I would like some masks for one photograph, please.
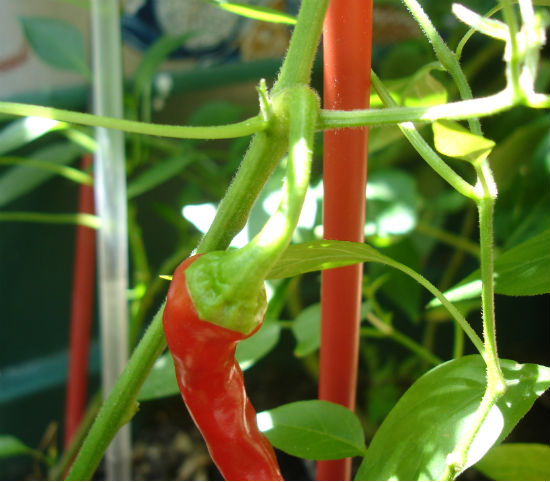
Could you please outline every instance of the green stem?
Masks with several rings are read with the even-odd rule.
[[[319,98],[308,86],[295,86],[282,92],[274,107],[281,122],[288,125],[289,151],[287,163],[287,174],[279,206],[257,236],[243,248],[230,252],[202,258],[193,263],[185,272],[191,297],[201,319],[243,333],[250,333],[264,317],[258,315],[263,298],[265,277],[290,242],[298,221],[308,187],[311,168],[315,124],[319,109]]]
[[[339,128],[394,124],[409,122],[433,121],[441,119],[458,120],[489,116],[508,110],[517,103],[514,95],[509,90],[504,90],[496,94],[490,96],[425,107],[393,107],[381,109],[355,110],[351,111],[331,110],[322,110],[319,117],[318,129],[322,130]],[[546,106],[546,99],[541,99],[540,106]]]
[[[237,234],[244,228],[248,219],[248,215],[263,186],[277,165],[286,150],[286,137],[275,133],[261,132],[254,137],[236,175],[235,179],[229,187],[217,210],[216,215],[211,226],[197,247],[197,252],[202,253],[225,249],[233,238]]]
[[[485,352],[484,356],[487,367],[488,385],[499,386],[504,389],[504,378],[500,366],[497,349],[495,322],[494,297],[494,277],[493,217],[494,203],[497,195],[492,173],[486,159],[476,169],[480,185],[483,191],[483,195],[478,204],[480,232],[480,257],[482,288],[481,296],[483,329]]]
[[[134,351],[129,361],[100,410],[74,462],[66,480],[90,480],[105,451],[121,426],[129,421],[137,409],[136,397],[153,364],[166,346],[162,322],[163,305],[155,316],[143,338]]]
[[[258,115],[237,123],[220,126],[178,126],[146,123],[135,121],[101,116],[35,105],[0,101],[0,113],[18,116],[32,116],[57,120],[70,123],[88,126],[110,128],[126,132],[166,137],[196,139],[223,139],[239,137],[250,135],[265,129],[267,125],[262,115]]]
[[[441,364],[442,360],[438,357],[434,355],[428,350],[404,334],[398,331],[392,326],[384,322],[372,313],[370,311],[366,316],[367,320],[382,333],[408,349],[424,360],[435,366]]]
[[[279,92],[288,87],[298,84],[309,84],[317,47],[321,36],[325,14],[328,7],[329,0],[303,0],[287,53],[278,78],[272,90],[273,94]]]
[[[99,218],[95,215],[83,213],[78,213],[74,214],[70,213],[55,214],[28,212],[5,211],[0,213],[0,222],[4,221],[13,222],[28,222],[52,224],[76,224],[95,229],[99,228]]]
[[[509,0],[499,0],[503,10],[503,17],[509,29],[510,39],[506,48],[510,50],[506,54],[506,75],[508,83],[517,97],[522,97],[522,90],[520,84],[520,63],[521,58],[517,41],[518,27],[517,18],[511,3]]]
[[[404,135],[415,149],[432,168],[445,180],[460,193],[467,197],[472,198],[476,196],[474,187],[466,181],[447,164],[441,158],[422,137],[413,124],[408,122],[397,124]],[[372,71],[371,76],[371,82],[384,104],[391,106],[395,106],[396,104],[390,93],[385,87],[376,74]]]
[[[472,99],[472,91],[460,66],[455,53],[451,51],[437,31],[429,18],[416,0],[402,0],[405,4],[417,21],[431,44],[438,59],[454,80],[459,90],[460,95],[462,99]],[[471,131],[476,134],[482,135],[481,126],[478,119],[474,118],[468,119]]]
[[[42,160],[29,158],[15,157],[9,156],[11,157],[0,157],[0,165],[20,165],[52,172],[71,181],[82,184],[89,185],[93,184],[92,176],[76,168]]]
[[[422,222],[418,220],[416,227],[416,231],[430,237],[456,248],[461,251],[467,252],[473,256],[479,259],[480,251],[478,245],[463,237],[455,235]]]

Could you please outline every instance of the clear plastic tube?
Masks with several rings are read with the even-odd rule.
[[[96,128],[97,147],[94,172],[95,184],[96,213],[100,217],[101,225],[98,234],[98,268],[102,357],[102,383],[104,395],[108,394],[126,364],[128,356],[128,310],[126,294],[128,279],[127,214],[124,141],[123,132],[102,128]],[[91,4],[93,64],[93,86],[94,114],[113,117],[123,117],[122,63],[119,10],[119,0],[93,0]],[[131,455],[130,428],[127,424],[118,433],[106,453],[106,480],[130,480],[130,465]]]

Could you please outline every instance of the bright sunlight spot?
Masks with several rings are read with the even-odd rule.
[[[260,431],[263,432],[270,430],[274,427],[273,421],[271,415],[267,412],[261,412],[257,414],[257,424]]]
[[[210,203],[204,203],[206,204],[190,205],[184,206],[182,210],[182,215],[198,229],[201,233],[205,233],[209,228],[213,221],[216,213],[216,208],[214,204]],[[248,240],[247,231],[245,227],[231,242],[231,246],[238,248],[247,244]]]

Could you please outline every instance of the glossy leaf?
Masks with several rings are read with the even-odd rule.
[[[494,268],[495,292],[498,294],[514,296],[526,296],[550,293],[550,230],[546,230],[529,240],[514,247],[498,256],[495,261]],[[480,270],[476,271],[467,277],[445,293],[445,295],[449,301],[460,301],[474,298],[481,295],[481,287]],[[440,305],[438,300],[432,300],[428,306],[432,307]]]
[[[54,68],[73,71],[79,73],[89,80],[91,76],[87,61],[87,56],[82,34],[78,29],[69,23],[58,19],[47,17],[35,17],[25,16],[19,18],[26,38],[35,53],[45,62]]]
[[[530,443],[505,443],[493,448],[476,464],[475,468],[489,478],[496,480],[508,481],[531,480],[550,480],[550,446],[542,444]]]
[[[490,140],[478,135],[473,134],[456,121],[446,120],[437,120],[432,125],[435,146],[438,152],[447,156],[464,160],[471,162],[479,162],[486,159],[495,145],[494,141]]]
[[[365,453],[364,436],[361,425],[355,414],[346,408],[336,404],[324,401],[313,400],[296,402],[284,405],[271,410],[259,413],[257,417],[259,427],[275,447],[289,454],[306,459],[321,460],[327,460],[359,455]]]
[[[320,346],[321,318],[321,307],[319,303],[317,303],[307,307],[299,313],[292,325],[292,330],[297,342],[294,352],[295,356],[302,357],[307,355],[317,350]]]
[[[468,424],[479,405],[486,387],[485,364],[480,356],[473,355],[450,361],[436,367],[424,375],[411,386],[395,406],[376,433],[357,474],[356,480],[438,480],[445,469],[447,456],[454,450],[462,433],[468,428]],[[473,465],[494,445],[506,437],[517,423],[531,407],[534,402],[550,385],[550,368],[532,364],[521,365],[511,360],[500,360],[508,390],[492,409],[473,443],[469,453],[467,466]]]
[[[10,435],[0,435],[0,458],[6,458],[20,455],[31,454],[35,451],[29,447],[21,441],[15,437]]]

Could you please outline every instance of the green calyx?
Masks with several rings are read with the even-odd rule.
[[[208,253],[195,261],[186,271],[187,288],[200,319],[247,335],[253,331],[262,323],[267,307],[267,303],[263,280],[259,284],[257,279],[247,278],[247,271],[240,261],[239,250],[234,251],[216,251]]]

